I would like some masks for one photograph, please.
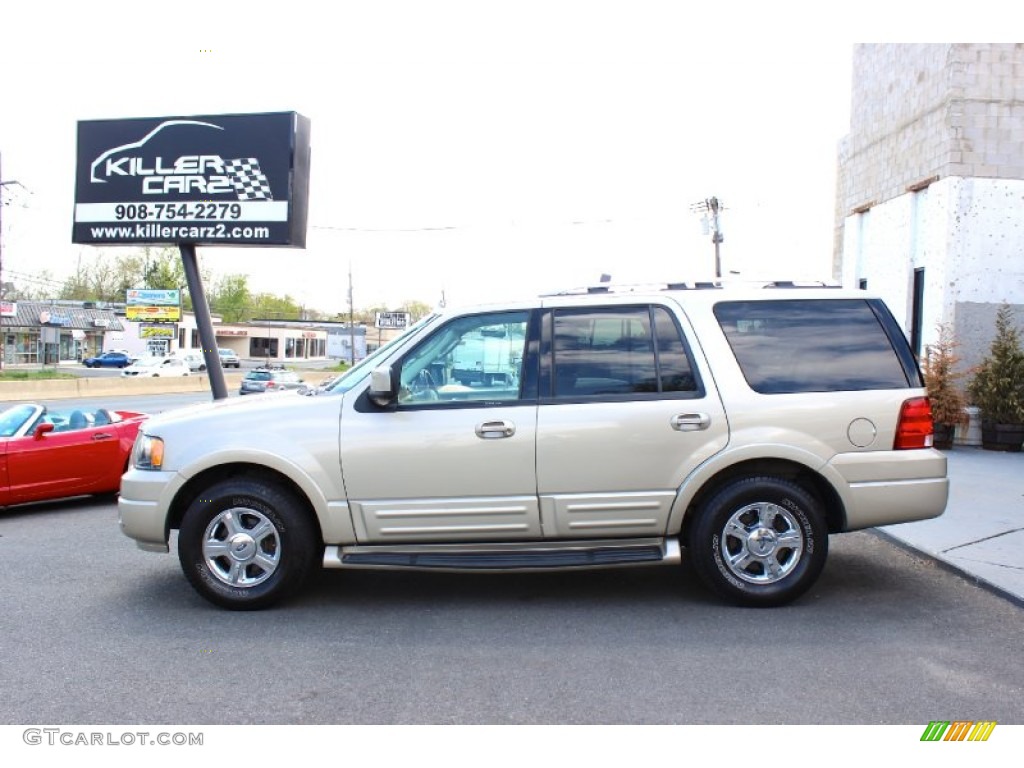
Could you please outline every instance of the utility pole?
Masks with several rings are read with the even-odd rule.
[[[349,278],[348,297],[349,309],[350,353],[350,365],[355,366],[355,342],[354,319],[354,310],[351,261],[350,263],[348,276]]]
[[[691,211],[705,213],[705,226],[710,225],[710,231],[714,247],[715,269],[715,279],[720,279],[722,275],[721,270],[720,244],[725,240],[719,224],[719,213],[723,208],[718,198],[714,196],[691,205]],[[710,221],[706,216],[710,212]]]
[[[2,162],[0,162],[0,303],[2,303],[4,296],[4,286],[2,270],[2,248],[3,244],[2,223],[2,213],[3,207],[10,203],[5,203],[3,197],[4,188],[8,186],[19,186],[24,190],[28,191],[21,183],[16,180],[10,180],[4,181],[2,174]],[[3,371],[4,359],[6,352],[6,333],[0,333],[0,371]]]

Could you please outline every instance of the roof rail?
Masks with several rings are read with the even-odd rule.
[[[762,287],[766,289],[783,288],[833,288],[837,289],[843,287],[840,285],[827,283],[824,281],[801,281],[799,282],[791,280],[777,280],[768,282]]]
[[[723,283],[716,281],[679,281],[675,282],[632,284],[612,284],[604,283],[596,285],[584,286],[543,293],[539,294],[542,297],[550,297],[580,295],[611,294],[673,290],[693,290],[722,289]]]
[[[774,289],[842,289],[841,285],[824,281],[814,281],[778,280],[765,281],[757,280],[740,282],[715,280],[684,280],[659,283],[633,284],[616,284],[604,283],[559,290],[540,294],[541,298],[578,295],[623,294],[639,292],[708,290],[721,290],[731,286],[745,285],[753,288]]]

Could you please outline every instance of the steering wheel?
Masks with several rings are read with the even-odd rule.
[[[409,382],[408,386],[410,394],[410,399],[417,401],[434,401],[439,400],[437,388],[429,371],[425,367]]]

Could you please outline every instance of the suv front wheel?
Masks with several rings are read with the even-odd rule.
[[[775,606],[790,602],[804,593],[817,579],[824,565],[827,553],[828,533],[819,504],[806,490],[791,481],[775,477],[750,477],[733,481],[712,495],[699,509],[689,539],[690,557],[700,578],[717,593],[739,604],[757,607]]]
[[[192,585],[204,598],[221,607],[237,610],[253,610],[268,607],[297,590],[315,568],[317,560],[317,537],[312,523],[303,506],[293,494],[279,486],[256,479],[240,478],[219,482],[201,492],[186,511],[179,533],[178,544],[179,560],[186,576]]]

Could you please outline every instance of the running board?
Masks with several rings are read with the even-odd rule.
[[[325,547],[323,566],[330,569],[357,568],[435,570],[448,571],[516,571],[600,568],[635,565],[676,564],[682,561],[678,539],[649,538],[629,540],[605,540],[508,544],[338,546],[334,545]]]

